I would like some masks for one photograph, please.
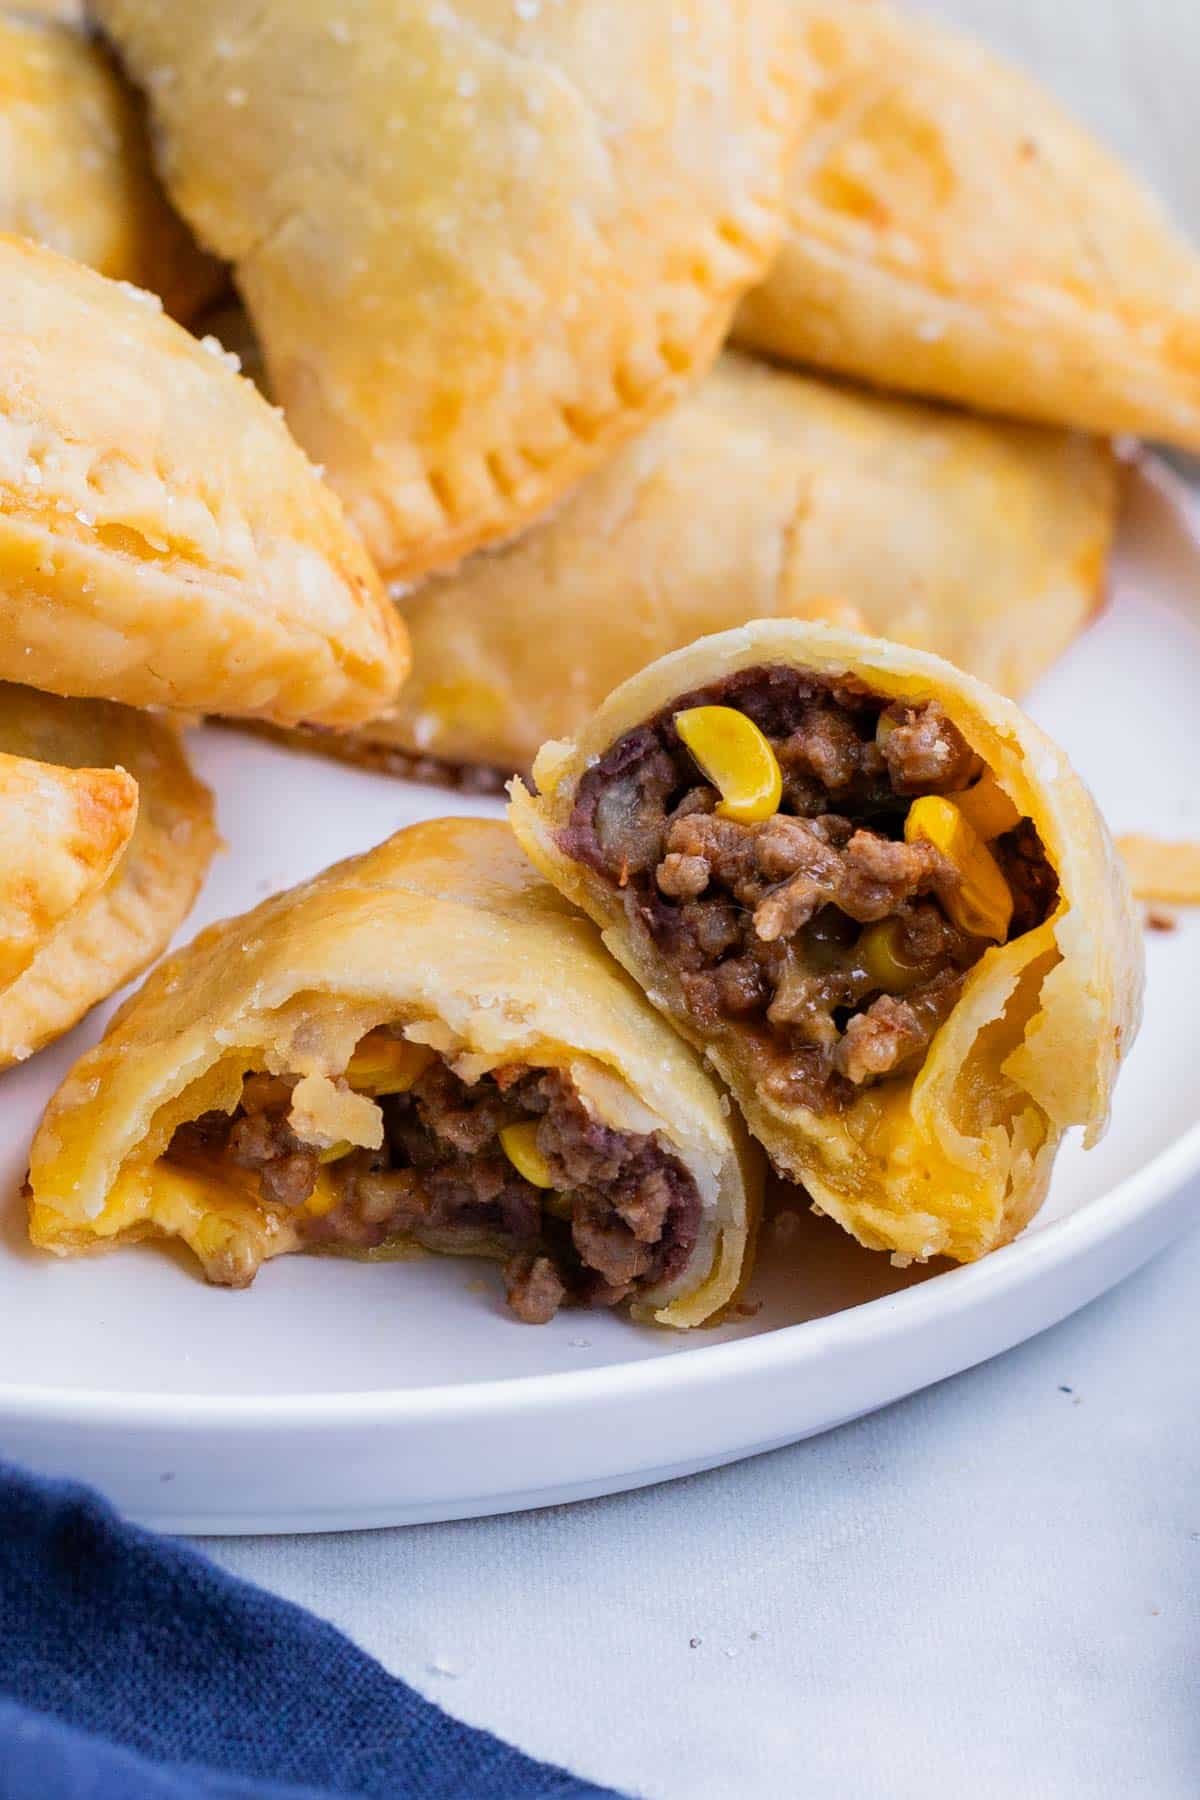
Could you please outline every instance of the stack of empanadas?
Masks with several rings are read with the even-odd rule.
[[[295,1249],[495,1254],[519,1318],[590,1302],[679,1326],[716,1317],[737,1294],[753,1258],[762,1156],[873,1249],[971,1259],[1008,1240],[1038,1207],[1065,1129],[1099,1132],[1138,1017],[1141,960],[1122,875],[1089,796],[1013,703],[1068,647],[1102,599],[1120,492],[1114,433],[1200,445],[1200,261],[1129,178],[1037,88],[981,51],[879,0],[580,0],[569,6],[486,0],[211,0],[201,7],[93,0],[94,25],[0,17],[9,74],[0,120],[30,153],[1,208],[0,293],[0,721],[15,845],[54,840],[1,924],[0,1061],[28,1054],[159,953],[193,900],[215,842],[207,795],[188,771],[178,719],[233,718],[392,772],[514,787],[513,836],[501,822],[426,824],[201,937],[155,972],[55,1096],[31,1154],[32,1236],[61,1253],[155,1233],[182,1237],[212,1280],[242,1286],[266,1258]]]

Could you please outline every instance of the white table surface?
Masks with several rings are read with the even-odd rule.
[[[732,1468],[626,1497],[487,1521],[302,1539],[208,1540],[203,1547],[225,1566],[330,1618],[385,1664],[460,1715],[592,1777],[659,1800],[934,1799],[938,1796],[1193,1800],[1200,1789],[1200,1717],[1195,1686],[1200,1627],[1200,1233],[1071,1321],[989,1365],[823,1438]],[[1195,108],[1200,86],[1200,0],[928,0],[929,9],[964,22],[1037,69],[1165,193],[1179,215],[1200,235],[1200,163],[1195,154]]]
[[[626,1496],[490,1520],[311,1538],[206,1540],[202,1547],[226,1567],[328,1617],[397,1673],[457,1714],[589,1776],[655,1800],[935,1800],[943,1794],[995,1800],[1194,1800],[1200,1786],[1200,1719],[1196,1689],[1200,1596],[1200,1231],[1078,1316],[1010,1354],[839,1431],[737,1466]]]

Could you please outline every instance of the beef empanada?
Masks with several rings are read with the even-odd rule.
[[[529,1323],[547,1319],[564,1299],[607,1306],[628,1300],[638,1315],[681,1326],[703,1322],[734,1295],[746,1265],[758,1202],[758,1157],[731,1123],[714,1082],[603,949],[594,927],[539,881],[502,823],[451,818],[414,827],[240,918],[213,927],[155,971],[53,1098],[30,1152],[31,1233],[35,1243],[67,1255],[121,1238],[174,1234],[194,1249],[211,1281],[242,1286],[267,1257],[306,1248],[368,1253],[418,1244],[437,1251],[503,1256],[510,1306]]]
[[[1040,1204],[1063,1130],[1082,1124],[1091,1143],[1105,1128],[1113,1079],[1139,1022],[1143,951],[1124,879],[1102,820],[1065,758],[1015,706],[938,658],[825,626],[766,620],[700,642],[648,668],[613,694],[574,743],[547,744],[534,765],[537,799],[516,783],[511,818],[537,866],[602,925],[606,942],[680,1031],[708,1055],[778,1168],[867,1245],[914,1257],[974,1258],[1014,1236]]]
[[[163,6],[155,0],[102,0],[95,9],[151,103],[168,190],[206,245],[233,263],[239,288],[261,337],[273,387],[301,443],[324,464],[381,569],[402,580],[521,528],[640,427],[716,354],[738,297],[766,268],[779,236],[784,161],[797,121],[796,60],[780,0],[572,0],[571,6],[471,0],[441,6],[406,0],[272,0]]]
[[[115,279],[124,279],[157,292],[173,315],[188,319],[226,283],[222,265],[202,254],[168,204],[156,178],[140,109],[101,46],[79,30],[23,16],[0,12],[0,231],[31,237]]]
[[[0,1010],[9,990],[43,948],[104,884],[133,834],[138,810],[138,787],[132,776],[120,768],[64,768],[0,751],[0,843],[5,851],[0,872]]]
[[[516,542],[427,583],[401,602],[414,650],[414,672],[394,710],[339,744],[345,753],[362,744],[462,764],[526,771],[542,741],[578,732],[611,688],[659,656],[709,633],[769,615],[860,618],[869,630],[938,653],[1010,694],[1020,694],[1064,651],[1100,600],[1117,503],[1116,467],[1106,444],[1074,434],[990,421],[782,372],[730,354],[676,410],[585,482],[555,515]]]
[[[211,795],[191,772],[177,729],[170,721],[108,703],[64,700],[6,682],[0,685],[0,755],[5,764],[40,768],[65,785],[101,781],[101,795],[112,789],[118,797],[107,817],[125,827],[113,854],[93,867],[86,887],[21,970],[0,971],[0,1068],[24,1058],[74,1025],[91,1007],[142,971],[165,947],[195,900],[216,846]],[[9,869],[17,867],[12,823],[6,819],[2,837]],[[125,794],[136,795],[136,808],[121,801]],[[91,764],[113,765],[98,772]]]
[[[804,29],[816,100],[792,162],[785,246],[765,283],[747,297],[735,325],[742,342],[777,355],[989,410],[1112,433],[1130,432],[1200,448],[1200,257],[1182,240],[1154,199],[1031,79],[917,12],[876,0],[793,0],[793,17]]]
[[[206,346],[162,314],[156,300],[25,241],[0,237],[0,676],[64,694],[267,719],[282,725],[314,720],[337,728],[362,723],[393,698],[408,661],[404,630],[339,506],[265,400],[227,365],[215,339]]]

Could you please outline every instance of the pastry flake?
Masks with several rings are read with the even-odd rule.
[[[1007,693],[1020,695],[1065,650],[1101,600],[1118,501],[1117,466],[1106,444],[1073,433],[989,420],[762,366],[728,354],[698,388],[527,535],[422,585],[399,601],[414,647],[414,670],[394,709],[338,747],[489,768],[528,771],[542,741],[576,734],[608,693],[642,666],[709,633],[767,616],[826,617],[937,652]]]
[[[770,620],[712,637],[660,661],[617,690],[573,742],[548,743],[534,763],[537,797],[515,782],[511,817],[519,839],[544,874],[600,924],[608,946],[670,1020],[713,1063],[776,1166],[865,1244],[915,1258],[973,1259],[1013,1237],[1041,1204],[1062,1132],[1079,1124],[1093,1143],[1106,1127],[1112,1083],[1140,1022],[1143,951],[1122,869],[1095,806],[1062,754],[1013,704],[936,657],[830,627]],[[674,729],[677,714],[706,705],[744,712],[761,729],[780,765],[783,808],[767,820],[741,824]]]
[[[217,341],[199,342],[165,316],[152,296],[115,282],[21,239],[0,237],[0,674],[61,694],[333,727],[362,723],[391,700],[408,663],[404,631],[338,505],[265,400],[228,365]]]
[[[4,132],[5,152],[0,190],[0,230],[37,240],[107,276],[152,289],[174,316],[187,320],[226,284],[222,266],[201,252],[167,202],[156,177],[140,109],[100,44],[77,29],[31,18],[24,7],[19,14],[0,14],[0,128]]]
[[[1181,840],[1167,840],[1143,834],[1127,834],[1117,838],[1117,847],[1123,860],[1134,896],[1141,899],[1167,901],[1190,905],[1200,904],[1200,842]]]
[[[262,341],[273,388],[302,444],[325,466],[380,568],[398,580],[450,562],[527,524],[666,405],[716,354],[739,296],[764,270],[778,241],[784,163],[801,101],[785,8],[774,0],[575,0],[570,6],[344,0],[333,13],[317,0],[165,7],[147,0],[104,0],[95,10],[152,105],[167,188],[206,246],[228,259]]]
[[[791,165],[785,244],[766,281],[745,300],[735,326],[742,343],[776,355],[989,410],[1111,433],[1130,432],[1200,448],[1200,260],[1149,194],[1030,78],[918,12],[871,0],[830,6],[826,0],[793,0],[793,17],[803,29],[815,99]]]
[[[733,1297],[745,1270],[759,1194],[759,1164],[698,1061],[605,953],[596,930],[536,877],[502,823],[453,818],[416,826],[242,917],[211,928],[157,969],[53,1097],[30,1152],[30,1229],[34,1243],[64,1255],[150,1234],[182,1237],[215,1282],[244,1286],[269,1256],[315,1248],[371,1256],[425,1249],[502,1257],[511,1308],[527,1322],[542,1322],[562,1303],[630,1304],[638,1316],[681,1327],[705,1321]]]
[[[0,993],[0,1068],[21,1060],[74,1025],[93,1006],[139,973],[162,951],[192,905],[216,848],[211,795],[192,773],[177,729],[170,721],[108,703],[64,700],[10,684],[0,684],[0,758],[4,765],[44,771],[66,789],[81,786],[89,798],[89,817],[105,823],[116,842],[112,855],[93,861],[88,882],[20,969],[8,966]],[[12,849],[15,825],[6,815],[3,842]]]

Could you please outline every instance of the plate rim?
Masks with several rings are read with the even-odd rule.
[[[733,1381],[798,1368],[850,1345],[876,1348],[937,1316],[952,1317],[1001,1298],[1033,1279],[1105,1245],[1178,1192],[1200,1169],[1200,1125],[1198,1121],[1113,1187],[1066,1216],[1026,1231],[1011,1243],[970,1264],[959,1265],[917,1285],[814,1318],[718,1344],[700,1344],[686,1353],[484,1380],[400,1388],[326,1390],[311,1394],[174,1394],[156,1390],[81,1389],[0,1383],[0,1423],[74,1424],[85,1428],[181,1430],[218,1427],[231,1430],[359,1428],[469,1418],[483,1411],[534,1412],[624,1397],[642,1400],[705,1385],[715,1376]]]

